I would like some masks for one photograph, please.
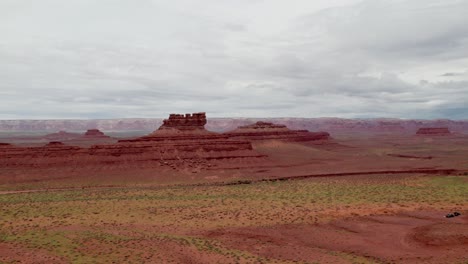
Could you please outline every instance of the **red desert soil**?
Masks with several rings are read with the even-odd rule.
[[[4,260],[6,264],[7,263],[11,263],[34,264],[42,264],[55,263],[59,264],[68,262],[63,259],[58,257],[51,254],[45,250],[37,250],[39,249],[32,250],[29,248],[18,245],[9,244],[0,242],[0,263],[3,263]]]
[[[467,250],[468,244],[468,215],[456,218],[444,218],[444,212],[410,212],[393,215],[381,215],[362,217],[358,217],[336,220],[326,224],[306,225],[286,225],[259,227],[225,228],[207,232],[202,235],[216,239],[229,246],[237,249],[246,251],[266,257],[299,261],[325,263],[337,263],[338,259],[334,259],[329,253],[330,251],[343,252],[385,262],[394,263],[463,263],[468,260]]]

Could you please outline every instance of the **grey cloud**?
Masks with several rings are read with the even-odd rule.
[[[395,54],[420,57],[433,56],[461,48],[465,49],[468,34],[466,10],[468,9],[468,1],[448,1],[432,0],[400,1],[366,0],[355,6],[331,9],[303,18],[305,28],[314,23],[316,27],[320,27],[334,43],[333,44],[342,48],[355,49],[360,49],[370,52]]]
[[[307,116],[441,118],[465,118],[468,101],[466,66],[468,62],[468,3],[464,1],[425,1],[343,0],[334,2],[297,0],[297,7],[284,1],[205,1],[182,0],[175,2],[156,0],[152,1],[106,0],[102,1],[80,0],[63,1],[47,0],[38,2],[22,0],[0,2],[0,96],[0,118],[45,118],[163,117],[169,112],[207,111],[212,116]]]
[[[468,75],[468,71],[464,71],[466,72],[447,72],[443,74],[442,74],[439,76],[446,77],[452,77],[461,76]]]

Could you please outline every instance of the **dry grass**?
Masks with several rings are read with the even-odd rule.
[[[85,263],[109,261],[135,263],[163,260],[184,261],[180,257],[207,259],[220,262],[247,263],[288,262],[284,260],[265,259],[247,252],[227,248],[219,242],[197,236],[198,232],[226,227],[264,226],[282,224],[323,222],[339,217],[374,214],[388,214],[399,211],[421,209],[468,210],[468,182],[466,176],[422,177],[375,175],[370,176],[336,177],[298,181],[261,183],[248,185],[199,187],[173,187],[149,189],[130,188],[114,189],[92,189],[0,195],[0,248],[2,243],[33,250],[43,250],[73,263]],[[354,256],[342,255],[345,262]]]

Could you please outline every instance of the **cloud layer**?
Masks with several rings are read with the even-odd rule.
[[[337,0],[333,1],[281,0],[208,0],[204,1],[186,0],[171,1],[155,0],[132,1],[128,0],[42,0],[2,0],[0,6],[0,119],[152,117],[163,117],[172,112],[206,111],[211,116],[280,117],[284,116],[317,117],[324,116],[351,117],[383,117],[468,119],[468,1],[446,0]]]

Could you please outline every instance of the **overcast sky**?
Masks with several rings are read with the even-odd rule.
[[[164,117],[171,113],[206,111],[209,117],[329,117],[361,118],[376,117],[468,119],[468,0],[287,0],[40,0],[0,0],[0,119],[107,118],[143,117]]]

